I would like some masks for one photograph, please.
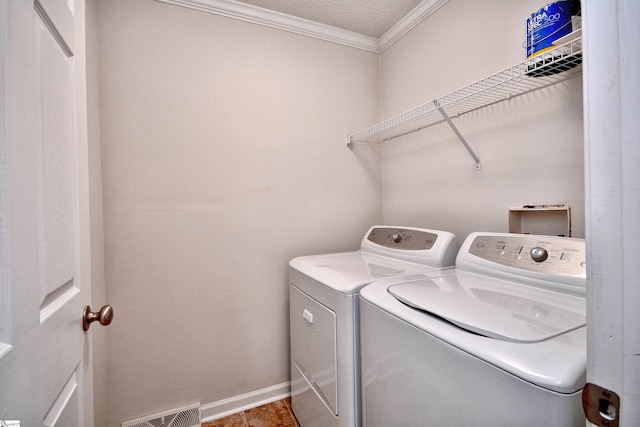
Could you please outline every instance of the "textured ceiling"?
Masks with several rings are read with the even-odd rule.
[[[344,29],[376,38],[380,37],[411,11],[420,4],[422,0],[240,0],[239,2],[256,6]]]

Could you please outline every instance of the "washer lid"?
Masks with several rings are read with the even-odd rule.
[[[586,310],[585,299],[581,297],[540,289],[502,280],[489,278],[459,271],[453,275],[390,286],[387,291],[404,304],[442,318],[468,331],[488,337],[505,341],[529,343],[543,341],[586,325]]]

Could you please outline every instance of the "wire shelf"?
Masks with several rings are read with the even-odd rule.
[[[358,142],[381,142],[411,133],[445,121],[449,122],[447,115],[454,117],[506,100],[559,83],[581,73],[582,53],[582,37],[577,37],[539,55],[436,99],[349,136],[348,145]]]

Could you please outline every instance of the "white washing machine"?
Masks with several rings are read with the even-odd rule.
[[[505,427],[548,426],[569,427],[586,425],[581,403],[581,390],[585,383],[586,363],[585,244],[583,239],[491,233],[473,233],[464,241],[456,260],[456,267],[437,277],[418,274],[408,277],[383,279],[365,287],[360,292],[363,423],[364,427],[423,426],[494,426]]]
[[[290,262],[291,403],[296,417],[302,427],[356,427],[361,425],[361,415],[359,354],[359,307],[358,292],[363,286],[377,279],[416,273],[428,274],[453,265],[457,251],[456,237],[448,232],[408,227],[373,226],[364,237],[359,251],[297,257]]]

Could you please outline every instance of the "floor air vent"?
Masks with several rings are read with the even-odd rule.
[[[122,427],[201,427],[200,403],[195,404],[156,414],[122,423]]]

